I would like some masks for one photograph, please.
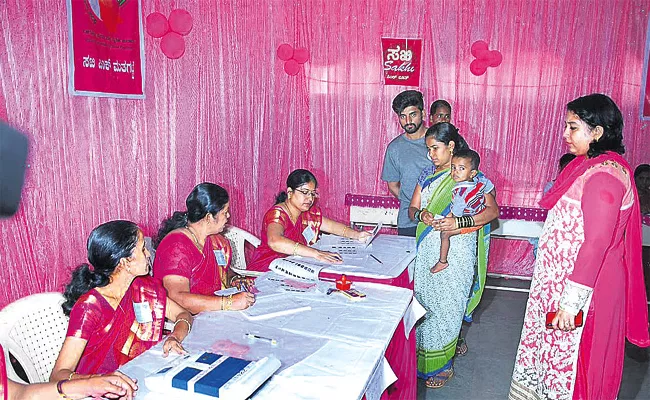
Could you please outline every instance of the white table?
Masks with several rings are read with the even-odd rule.
[[[192,331],[183,344],[188,351],[192,353],[208,350],[247,359],[257,359],[272,354],[282,362],[282,368],[254,395],[254,399],[313,399],[334,398],[338,400],[359,399],[365,394],[370,398],[376,398],[383,390],[386,383],[384,372],[391,373],[385,367],[384,352],[412,299],[412,293],[409,289],[369,283],[359,283],[354,286],[367,295],[367,299],[353,303],[340,295],[326,295],[322,293],[286,293],[297,302],[311,306],[311,310],[270,319],[251,322],[240,312],[208,312],[197,315]],[[161,357],[162,344],[159,344],[119,369],[125,373],[140,380],[138,398],[145,399],[160,399],[160,394],[148,391],[144,384],[144,377],[168,361]],[[264,341],[252,341],[245,337],[248,332],[277,340],[278,344],[274,346]]]

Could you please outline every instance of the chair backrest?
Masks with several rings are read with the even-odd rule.
[[[245,243],[247,242],[257,248],[261,243],[261,240],[252,234],[242,229],[233,226],[229,226],[222,234],[230,241],[232,249],[232,254],[231,269],[236,272],[239,273],[246,270],[247,266],[245,255]]]
[[[8,305],[0,311],[0,343],[4,349],[7,366],[7,374],[10,379],[19,382],[24,382],[18,376],[10,365],[9,358],[10,352],[23,368],[30,383],[47,382],[59,353],[64,340],[68,325],[68,317],[64,315],[61,305],[65,299],[61,293],[41,293],[28,296]]]

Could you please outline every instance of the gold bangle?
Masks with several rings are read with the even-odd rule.
[[[348,226],[344,226],[344,228],[342,234],[343,237],[347,238],[346,233],[347,229],[348,231]]]
[[[292,253],[293,256],[297,256],[297,249],[300,243],[299,242],[295,242]]]
[[[184,322],[187,324],[188,328],[188,335],[190,332],[192,327],[190,323],[187,319],[182,318],[178,318],[175,322],[173,327],[172,332],[175,330],[176,326],[179,322]]]
[[[72,371],[69,376],[68,379],[68,380],[72,380],[74,375],[78,374],[74,371]]]
[[[227,301],[224,297],[224,300],[226,300],[225,307],[224,305],[224,310],[228,311],[232,309],[233,300],[232,299],[233,295],[232,294],[227,297]]]

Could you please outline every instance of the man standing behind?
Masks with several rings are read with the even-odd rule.
[[[399,118],[400,125],[404,129],[404,133],[392,140],[387,147],[382,172],[382,180],[386,181],[391,193],[400,200],[400,207],[398,217],[398,235],[415,236],[418,221],[410,221],[408,214],[408,208],[419,176],[423,169],[431,165],[431,161],[427,157],[427,150],[424,139],[426,128],[423,123],[425,117],[423,96],[419,91],[407,90],[397,95],[393,101],[392,108]]]
[[[429,116],[430,126],[434,125],[441,122],[451,122],[451,106],[446,100],[440,99],[433,102],[430,107],[430,114]]]

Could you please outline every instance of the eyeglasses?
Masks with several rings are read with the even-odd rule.
[[[295,191],[300,192],[303,196],[308,197],[318,198],[319,197],[319,193],[316,191],[311,191],[304,189],[294,189]]]

